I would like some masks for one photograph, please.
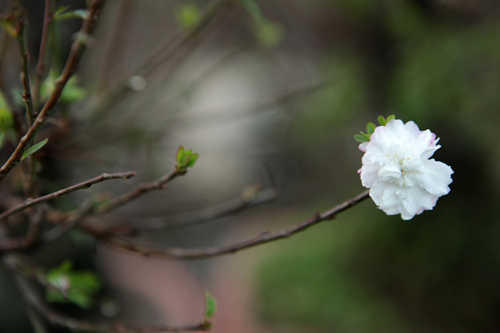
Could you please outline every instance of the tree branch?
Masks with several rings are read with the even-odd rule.
[[[136,244],[132,240],[125,238],[120,238],[111,236],[103,237],[100,240],[105,244],[112,247],[130,252],[138,253],[144,256],[183,260],[199,259],[235,253],[239,251],[281,239],[287,238],[312,226],[326,220],[336,219],[336,215],[356,205],[369,197],[369,189],[359,195],[338,205],[327,211],[321,214],[316,214],[308,219],[287,228],[272,232],[264,232],[253,238],[240,242],[226,246],[198,249],[191,249],[171,248],[165,249]]]
[[[138,185],[135,189],[116,198],[112,200],[100,207],[96,210],[96,214],[104,214],[131,201],[132,200],[150,191],[155,190],[160,190],[165,188],[168,183],[176,177],[184,175],[186,173],[179,173],[175,168],[173,171],[167,174],[156,180],[149,183],[142,183]]]
[[[51,0],[45,0],[45,5],[44,22],[41,39],[38,59],[38,63],[36,69],[35,82],[33,92],[33,100],[35,105],[38,105],[41,84],[42,78],[45,72],[45,57],[47,45],[49,37],[50,26],[53,20],[53,15],[51,9]]]
[[[102,5],[104,0],[94,0],[91,4],[88,10],[88,16],[84,21],[80,30],[78,37],[73,44],[65,66],[60,76],[56,82],[53,92],[41,110],[33,124],[22,138],[15,150],[8,160],[0,169],[0,181],[20,162],[23,154],[29,146],[40,129],[45,122],[50,112],[58,101],[67,82],[76,70],[80,55],[85,43],[84,38],[90,34],[93,24],[96,19],[97,13]]]
[[[85,189],[89,188],[94,184],[101,182],[105,180],[114,179],[129,179],[137,174],[135,172],[124,172],[120,173],[108,174],[104,173],[99,176],[83,182],[52,193],[35,199],[28,199],[23,203],[16,206],[0,214],[0,221],[5,221],[6,218],[12,215],[24,210],[28,208],[49,200],[55,199],[61,196],[81,189]]]
[[[257,189],[258,193],[246,193],[250,191],[257,191],[255,186],[246,189],[239,197],[214,207],[195,212],[174,216],[170,218],[157,218],[152,220],[146,221],[141,220],[140,222],[133,224],[124,224],[131,227],[135,231],[146,231],[165,230],[193,226],[209,222],[226,216],[233,215],[245,210],[270,202],[276,199],[278,193],[276,189],[267,189],[263,190]]]
[[[200,19],[198,25],[193,29],[180,28],[171,35],[145,59],[113,84],[107,89],[96,97],[95,101],[91,102],[88,108],[92,111],[88,112],[97,116],[101,110],[104,110],[115,101],[120,95],[128,89],[128,80],[133,76],[139,75],[146,77],[150,75],[158,66],[167,61],[184,45],[196,35],[202,31],[220,10],[230,5],[232,1],[222,0],[214,0],[206,5],[200,14]]]

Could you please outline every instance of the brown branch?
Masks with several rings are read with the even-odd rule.
[[[321,214],[316,214],[308,219],[287,228],[272,232],[264,232],[253,238],[240,242],[226,246],[198,249],[191,249],[171,248],[165,249],[137,244],[130,239],[114,237],[102,237],[101,241],[105,244],[112,247],[150,257],[156,257],[170,259],[186,260],[207,258],[222,255],[235,253],[239,251],[289,237],[310,227],[323,221],[334,219],[336,215],[361,202],[369,197],[369,189],[359,195],[338,205],[327,211]]]
[[[255,187],[246,190],[237,198],[214,207],[191,213],[174,216],[170,218],[159,218],[147,221],[141,221],[133,225],[125,224],[136,231],[144,231],[165,230],[193,226],[213,221],[213,220],[227,216],[236,214],[243,211],[272,201],[276,199],[278,193],[276,189],[258,190],[258,193],[249,195],[246,191],[255,191]]]
[[[50,230],[44,233],[41,238],[41,241],[45,243],[51,242],[55,240],[63,235],[77,225],[94,210],[94,201],[91,199],[85,201],[74,216],[61,223]]]
[[[0,214],[0,221],[5,221],[6,218],[12,215],[22,211],[28,208],[46,201],[52,200],[64,195],[81,189],[85,189],[89,188],[94,184],[107,180],[112,179],[129,179],[137,174],[134,172],[123,172],[121,173],[108,174],[104,173],[99,176],[83,182],[52,193],[35,199],[28,199],[23,203],[16,206]]]
[[[45,58],[47,43],[48,43],[50,27],[53,20],[53,14],[51,10],[51,0],[46,0],[45,5],[44,22],[41,39],[38,59],[38,63],[36,69],[35,82],[33,92],[33,100],[35,105],[38,105],[41,84],[42,78],[45,72]]]
[[[44,270],[34,266],[27,261],[27,259],[17,254],[9,254],[4,256],[4,262],[10,269],[14,271],[18,274],[22,276],[30,279],[38,283],[43,286],[47,290],[55,290],[59,292],[66,297],[68,292],[67,288],[63,288],[60,286],[49,282],[45,277]]]
[[[23,85],[24,93],[21,95],[23,100],[26,105],[26,108],[28,116],[29,126],[32,126],[36,118],[34,110],[31,91],[30,82],[28,63],[29,59],[29,55],[26,49],[25,32],[25,23],[24,12],[17,22],[17,35],[16,39],[18,44],[19,49],[21,58],[21,80]]]
[[[0,240],[0,253],[3,252],[26,250],[33,248],[40,240],[41,227],[41,223],[44,217],[45,213],[44,209],[39,209],[35,214],[31,214],[28,229],[24,237],[7,238],[3,237]]]
[[[94,0],[91,4],[88,10],[88,15],[83,23],[78,36],[72,46],[65,66],[60,76],[55,84],[54,90],[38,115],[34,123],[27,132],[21,139],[15,150],[8,160],[0,169],[0,181],[20,162],[23,154],[27,149],[42,126],[45,122],[50,112],[56,104],[59,99],[66,84],[76,70],[82,49],[85,45],[84,37],[89,35],[91,31],[98,12],[104,0]]]
[[[108,88],[97,96],[95,101],[91,102],[88,108],[91,110],[90,113],[99,115],[100,111],[104,110],[126,91],[128,87],[128,80],[133,76],[138,75],[148,77],[158,66],[167,61],[176,54],[178,50],[204,29],[219,12],[222,9],[231,5],[232,1],[222,0],[213,0],[201,11],[199,24],[194,28],[189,29],[185,28],[180,28],[171,35],[146,58]]]
[[[175,168],[173,171],[167,174],[156,180],[149,183],[142,183],[138,185],[135,189],[109,201],[109,202],[98,208],[95,212],[97,214],[104,214],[131,201],[132,200],[150,191],[154,190],[158,190],[165,189],[167,184],[172,180],[177,177],[186,174],[184,173],[179,173]]]
[[[202,126],[218,125],[241,119],[248,116],[261,113],[265,110],[289,103],[305,96],[309,95],[326,88],[331,85],[333,81],[330,77],[323,80],[305,84],[301,86],[292,88],[284,92],[275,94],[267,98],[247,106],[235,105],[221,111],[217,109],[211,110],[212,109],[204,110],[199,114],[206,116],[188,117],[185,118],[177,117],[177,124],[189,126],[204,125]],[[171,121],[171,119],[166,120]]]
[[[173,327],[171,326],[159,326],[139,327],[135,328],[126,326],[120,323],[108,324],[96,323],[75,319],[61,314],[55,311],[45,303],[26,279],[16,274],[16,282],[23,297],[27,304],[45,318],[53,325],[67,328],[76,331],[110,332],[125,333],[136,333],[187,332],[206,331],[210,329],[211,325],[209,322],[205,321],[199,324],[188,326]]]

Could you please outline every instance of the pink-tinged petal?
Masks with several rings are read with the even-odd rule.
[[[448,186],[452,181],[451,176],[453,170],[444,163],[429,159],[440,146],[436,144],[439,140],[436,135],[428,130],[421,131],[415,123],[411,121],[405,124],[401,120],[393,119],[385,126],[378,126],[372,135],[369,143],[360,145],[360,150],[365,151],[362,159],[363,167],[359,170],[363,186],[371,188],[370,195],[379,208],[389,215],[400,214],[405,221],[426,210],[432,210],[440,196],[447,194],[450,190]]]
[[[358,146],[358,148],[359,150],[365,152],[368,150],[366,148],[369,143],[370,142],[364,142],[362,143]]]

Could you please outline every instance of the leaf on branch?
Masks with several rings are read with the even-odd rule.
[[[78,86],[78,77],[74,74],[68,81],[62,93],[59,102],[66,104],[70,104],[74,102],[78,101],[82,99],[86,96],[87,92],[86,90]],[[53,92],[58,75],[55,70],[50,70],[49,74],[42,84],[40,90],[40,95],[42,100],[47,100]]]
[[[205,302],[206,306],[205,315],[205,320],[207,321],[211,319],[215,314],[217,310],[217,302],[215,298],[207,291],[205,291]]]
[[[51,302],[66,303],[71,302],[87,310],[92,304],[92,299],[95,294],[101,287],[101,283],[98,277],[93,272],[87,271],[74,271],[70,261],[65,261],[58,267],[53,269],[46,273],[46,280],[56,289],[48,289],[46,292],[46,301]]]
[[[13,23],[9,20],[2,17],[0,17],[0,24],[9,35],[14,38],[18,37],[19,32],[18,32]]]
[[[243,7],[247,10],[254,22],[255,27],[253,33],[257,40],[261,46],[271,48],[276,46],[283,40],[284,34],[284,29],[282,25],[278,23],[268,20],[263,14],[258,4],[253,0],[239,0]]]
[[[256,23],[260,21],[264,21],[266,19],[265,18],[260,8],[254,0],[238,0],[249,13],[252,18]]]
[[[199,154],[195,153],[193,153],[192,149],[187,150],[181,145],[178,149],[176,156],[176,162],[177,160],[176,168],[178,173],[185,173],[187,168],[189,167],[193,167],[197,160],[199,156]]]
[[[67,8],[68,7],[60,7],[56,12],[54,15],[54,20],[59,21],[65,20],[68,19],[79,18],[84,20],[88,18],[88,14],[87,10],[81,9],[75,10],[70,12],[66,12]]]
[[[200,12],[198,8],[194,5],[193,4],[189,4],[184,6],[179,10],[177,11],[176,16],[177,21],[180,26],[185,28],[188,29],[192,29],[196,27],[199,23],[200,21]]]
[[[282,25],[268,20],[263,20],[258,23],[255,29],[254,33],[257,39],[261,46],[271,48],[275,47],[283,40],[284,36],[284,29]]]
[[[48,142],[48,138],[34,145],[26,151],[24,152],[22,157],[21,160],[23,160],[36,152],[40,149]]]

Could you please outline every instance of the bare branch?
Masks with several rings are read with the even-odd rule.
[[[33,100],[35,105],[39,104],[38,103],[39,97],[42,78],[45,72],[45,57],[50,27],[53,20],[53,14],[51,10],[51,0],[45,0],[45,5],[44,22],[41,39],[38,59],[38,63],[36,69],[35,82],[33,92]]]
[[[110,332],[129,333],[136,333],[187,332],[206,331],[210,329],[211,325],[207,320],[197,325],[179,327],[165,326],[159,326],[139,327],[135,328],[129,327],[120,323],[108,324],[96,323],[79,320],[60,314],[55,311],[44,302],[26,279],[16,274],[16,281],[23,297],[28,305],[49,321],[53,325],[64,327],[76,331]]]
[[[223,0],[214,0],[205,6],[200,15],[200,20],[198,25],[193,29],[182,28],[176,31],[171,35],[156,49],[145,59],[107,89],[103,92],[99,94],[94,102],[90,103],[89,107],[92,113],[98,114],[110,105],[128,89],[128,80],[133,76],[139,75],[147,77],[159,66],[175,55],[179,49],[208,26],[208,23],[223,9],[231,4],[231,1]]]
[[[140,254],[145,256],[169,259],[186,260],[206,258],[228,254],[232,254],[245,249],[282,239],[287,238],[312,226],[326,220],[336,219],[336,215],[356,205],[369,197],[369,189],[359,195],[338,205],[327,211],[321,214],[316,214],[308,219],[287,228],[272,232],[264,232],[254,238],[226,246],[198,249],[189,249],[173,248],[163,249],[134,243],[131,239],[114,237],[102,237],[101,240],[106,245],[119,249]]]
[[[258,193],[254,195],[250,195],[246,193],[248,190],[253,191],[253,188],[249,188],[237,198],[229,201],[220,205],[199,211],[175,216],[168,218],[159,218],[146,220],[142,220],[136,224],[130,225],[136,231],[145,231],[164,230],[192,226],[210,222],[218,218],[236,214],[240,212],[275,200],[277,196],[277,191],[273,189],[258,190]]]
[[[60,237],[77,225],[86,217],[91,213],[94,208],[94,203],[92,199],[89,199],[84,202],[75,215],[71,218],[48,231],[43,234],[41,238],[41,241],[46,243],[51,242]]]
[[[39,207],[38,211],[30,216],[30,220],[28,230],[25,237],[17,238],[8,238],[2,237],[0,240],[0,253],[4,252],[26,250],[33,248],[40,240],[41,227],[41,223],[44,217],[45,213],[43,209]]]
[[[21,80],[23,85],[24,93],[22,94],[22,98],[26,106],[28,116],[29,126],[32,126],[36,118],[33,105],[31,90],[30,85],[30,81],[28,65],[29,55],[26,49],[25,34],[25,25],[24,16],[22,16],[17,24],[18,34],[16,38],[18,45],[20,53],[21,59]]]
[[[152,182],[148,183],[142,183],[138,185],[135,189],[116,198],[110,201],[99,208],[96,211],[97,214],[104,214],[131,201],[132,200],[150,191],[155,190],[159,190],[164,189],[169,182],[178,176],[184,175],[186,173],[179,173],[175,168],[173,171]]]
[[[135,172],[124,172],[120,173],[108,174],[104,173],[99,176],[83,182],[35,199],[28,199],[23,203],[16,206],[0,214],[0,221],[5,219],[10,216],[26,209],[33,206],[49,200],[55,199],[61,196],[81,189],[85,189],[89,188],[94,184],[98,183],[105,180],[114,179],[129,179],[137,174]]]
[[[45,277],[44,270],[41,269],[30,264],[27,259],[17,254],[9,254],[4,256],[4,262],[6,266],[20,275],[35,281],[41,285],[47,290],[55,290],[60,292],[63,296],[67,295],[68,290],[49,282]]]
[[[53,92],[38,115],[35,121],[26,134],[21,139],[15,150],[8,160],[0,169],[0,181],[20,162],[23,154],[29,146],[40,129],[45,122],[50,112],[56,104],[59,99],[66,84],[76,70],[82,49],[85,45],[84,37],[89,35],[91,31],[98,12],[104,0],[94,0],[91,4],[88,10],[88,15],[84,21],[80,30],[78,37],[72,45],[68,59],[60,77],[56,82]]]

